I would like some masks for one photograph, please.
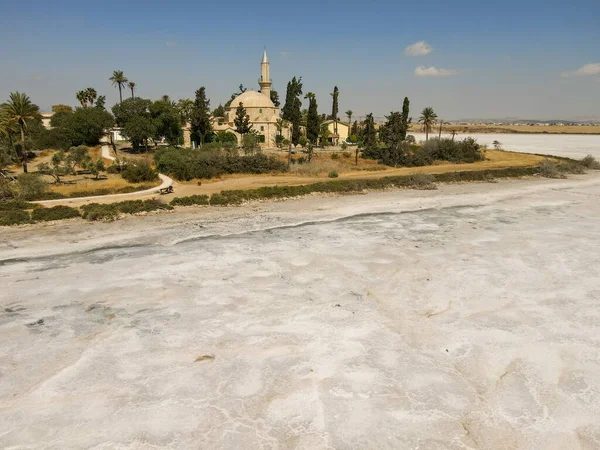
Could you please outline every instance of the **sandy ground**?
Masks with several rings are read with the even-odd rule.
[[[600,447],[600,231],[598,227],[600,175],[596,173],[565,180],[530,180],[443,186],[437,191],[390,191],[358,196],[301,199],[233,208],[190,208],[178,213],[131,218],[114,223],[68,222],[2,230],[0,253],[0,448],[68,449],[225,448],[301,449],[596,449]]]

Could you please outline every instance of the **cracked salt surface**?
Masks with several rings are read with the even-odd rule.
[[[235,216],[241,209],[224,210],[222,217],[208,220],[198,236],[198,214],[174,223],[175,216],[158,216],[112,224],[78,224],[66,231],[48,227],[6,232],[18,243],[0,254],[0,338],[0,448],[201,448],[586,449],[600,448],[600,230],[598,226],[600,179],[596,174],[574,181],[505,183],[442,187],[440,192],[390,192],[332,199],[313,199],[264,206],[260,215]],[[63,245],[59,251],[42,238],[53,230]],[[162,220],[164,226],[153,233],[141,227]],[[414,200],[423,210],[410,212]]]

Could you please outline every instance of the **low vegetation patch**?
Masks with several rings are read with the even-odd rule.
[[[85,219],[92,221],[110,221],[114,220],[118,217],[120,213],[116,207],[112,204],[103,204],[94,203],[85,205],[81,208],[83,212],[82,217]]]
[[[565,173],[564,166],[554,161],[547,159],[539,164],[537,168],[540,176],[548,178],[566,178]]]
[[[293,161],[289,169],[291,173],[306,176],[314,176],[316,177],[322,174],[328,174],[332,172],[343,173],[346,169],[343,164],[334,160],[313,159],[310,163],[303,156],[297,160]]]
[[[406,181],[407,185],[415,189],[432,190],[437,189],[435,182],[435,178],[433,175],[422,173],[417,173],[406,176]]]
[[[596,170],[600,170],[600,162],[598,162],[592,155],[588,155],[585,157],[580,161],[583,166],[588,169]]]
[[[7,226],[24,224],[31,223],[31,217],[29,212],[24,210],[11,210],[0,212],[0,226]]]
[[[125,168],[121,172],[121,176],[126,180],[131,183],[138,183],[149,182],[154,181],[158,179],[158,172],[147,163],[145,162],[141,162],[135,164],[131,163],[127,164]]]
[[[173,206],[182,206],[203,205],[209,205],[209,195],[191,195],[193,196],[179,197],[174,199],[169,203]]]
[[[401,166],[408,167],[414,167],[430,165],[437,161],[446,161],[454,163],[472,163],[483,160],[485,158],[482,147],[473,138],[467,138],[460,141],[454,141],[451,139],[431,139],[422,146],[418,146],[405,141],[399,142],[392,146],[382,147],[374,147],[363,150],[362,157],[377,160],[381,163],[390,166],[397,167]]]
[[[9,200],[7,201],[0,202],[0,212],[5,211],[28,210],[37,208],[41,208],[41,205],[20,200]]]
[[[48,221],[68,219],[82,216],[79,211],[80,210],[67,206],[60,205],[49,208],[42,208],[34,209],[32,216],[33,221]]]
[[[133,214],[145,212],[149,212],[159,210],[170,210],[174,208],[172,206],[161,202],[155,199],[149,200],[132,200],[107,204],[92,203],[81,207],[83,213],[82,217],[89,220],[113,220],[121,214]]]
[[[241,155],[234,151],[227,151],[216,148],[207,149],[204,147],[199,149],[161,148],[156,151],[154,156],[156,167],[161,173],[165,173],[179,180],[187,181],[194,178],[211,178],[226,174],[242,173],[261,174],[272,172],[287,172],[287,164],[273,156],[268,156],[262,153],[258,153],[247,155]]]

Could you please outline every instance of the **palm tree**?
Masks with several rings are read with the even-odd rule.
[[[134,98],[134,92],[136,85],[136,83],[132,81],[129,81],[128,84],[128,86],[131,91],[131,98]]]
[[[15,92],[10,94],[10,100],[2,105],[2,108],[6,116],[6,119],[15,121],[17,123],[20,130],[21,137],[20,154],[22,158],[23,169],[24,173],[27,173],[27,154],[25,146],[25,135],[27,127],[27,122],[33,120],[41,120],[41,116],[39,111],[39,107],[31,102],[30,98],[24,93]]]
[[[284,119],[279,118],[276,122],[276,128],[280,136],[282,136],[282,133],[283,129],[288,127],[289,126],[288,122]]]
[[[83,90],[76,92],[76,97],[79,102],[81,103],[82,107],[86,107],[87,105],[88,98],[87,95],[87,91]]]
[[[168,103],[170,103],[170,97],[167,95],[163,95],[160,100],[163,102]]]
[[[425,107],[422,112],[418,122],[421,123],[426,134],[426,142],[428,139],[428,135],[431,130],[432,126],[435,124],[438,117],[437,115],[431,107]]]
[[[194,108],[194,104],[193,100],[189,99],[180,99],[177,104],[177,108],[181,119],[183,124],[190,122],[192,112]]]
[[[91,105],[93,106],[95,101],[97,97],[97,93],[95,89],[93,88],[87,88],[85,92],[86,93],[86,97],[90,104]]]
[[[352,122],[351,119],[353,115],[353,111],[351,110],[347,110],[345,113],[348,118],[348,124],[350,128]]]
[[[0,108],[0,140],[7,139],[12,149],[13,144],[12,138],[19,132],[19,128],[17,122],[13,119],[9,117],[4,108]]]
[[[122,89],[124,85],[128,82],[128,80],[124,75],[123,71],[114,71],[112,77],[109,78],[109,81],[111,81],[113,86],[115,85],[119,87],[120,102],[122,102]]]

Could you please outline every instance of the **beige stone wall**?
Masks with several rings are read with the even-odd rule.
[[[346,124],[338,121],[337,125],[339,138],[339,143],[340,143],[346,140],[349,135],[349,126]],[[334,122],[330,122],[329,124],[328,122],[328,128],[331,134],[334,134],[335,126]]]

